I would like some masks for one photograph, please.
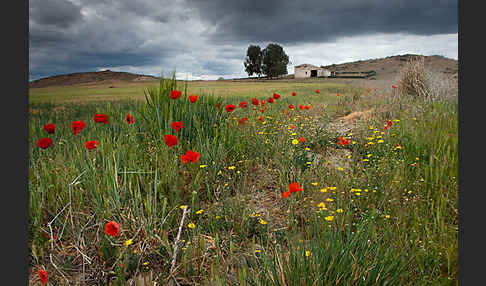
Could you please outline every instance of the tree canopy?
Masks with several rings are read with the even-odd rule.
[[[288,57],[281,46],[275,43],[270,43],[272,44],[268,44],[266,48],[262,50],[259,46],[255,45],[250,45],[247,50],[247,54],[246,59],[244,63],[245,69],[249,76],[255,74],[259,76],[263,74],[268,77],[277,77],[281,75],[287,74],[287,66],[289,62],[289,58]]]
[[[245,62],[244,61],[245,70],[248,74],[250,76],[254,74],[258,75],[259,76],[259,78],[262,73],[262,52],[260,47],[256,45],[250,45],[247,50],[247,54]]]
[[[288,57],[281,46],[277,44],[271,43],[262,51],[263,59],[262,69],[262,73],[269,77],[276,77],[282,75],[287,74],[287,66],[289,62],[289,58]]]

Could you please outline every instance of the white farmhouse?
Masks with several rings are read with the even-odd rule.
[[[295,66],[294,69],[294,74],[295,78],[301,78],[320,77],[330,77],[332,72],[324,68],[315,66],[311,64],[300,64],[302,65]]]

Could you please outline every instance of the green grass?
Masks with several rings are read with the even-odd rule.
[[[49,282],[62,284],[68,276],[72,284],[80,284],[84,272],[84,283],[121,285],[150,273],[153,280],[162,284],[211,285],[457,285],[458,258],[457,253],[457,101],[428,101],[403,97],[370,97],[366,91],[324,82],[292,83],[184,83],[168,78],[133,92],[139,98],[127,100],[122,92],[110,101],[68,101],[90,94],[85,88],[79,88],[77,94],[65,87],[46,97],[57,100],[40,100],[40,92],[32,96],[29,129],[29,244],[31,269],[45,267],[49,274]],[[372,118],[345,136],[355,142],[342,147],[336,144],[339,134],[326,131],[328,123],[341,116],[371,108],[375,110]],[[187,205],[189,211],[182,226],[181,239],[174,272],[169,274],[175,242],[182,216],[181,205]],[[251,98],[268,99],[275,91],[282,96],[263,113],[252,109]],[[122,227],[119,237],[109,237],[104,232],[104,224],[111,219]],[[182,164],[180,156],[190,149],[200,152],[199,162]],[[283,200],[282,194],[294,180],[305,189]],[[78,135],[72,135],[71,122],[82,119],[88,125]],[[35,145],[41,137],[52,137],[54,145],[44,150]],[[179,144],[170,148],[164,144],[164,134],[177,135]],[[94,123],[94,113],[108,114],[109,124]],[[330,163],[328,152],[342,152],[351,155]],[[288,110],[288,104],[310,104],[310,110]],[[89,140],[98,140],[100,145],[94,150],[87,150],[83,144]],[[56,123],[55,134],[47,134],[41,127],[48,123]],[[184,92],[176,101],[167,96],[173,88]],[[185,127],[177,132],[169,126],[174,121],[182,121]],[[186,97],[198,90],[198,102],[190,103]],[[238,107],[230,114],[223,109],[228,102]],[[127,113],[134,115],[135,123],[129,125],[124,120]],[[247,101],[249,108],[239,109],[239,101]],[[387,120],[394,120],[390,129],[382,129]],[[237,123],[243,116],[249,119],[243,126]],[[55,241],[48,241],[51,231],[57,236]],[[127,239],[133,239],[133,244],[124,246]],[[290,143],[300,137],[306,142]],[[315,88],[320,89],[321,95],[315,96]],[[289,96],[295,90],[298,96]],[[335,166],[345,167],[341,172]]]

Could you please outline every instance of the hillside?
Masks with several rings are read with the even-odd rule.
[[[38,88],[52,86],[61,86],[81,84],[105,83],[114,82],[123,82],[155,80],[159,78],[149,75],[144,75],[136,74],[125,72],[115,72],[108,70],[104,71],[94,72],[86,72],[58,75],[50,77],[40,79],[30,82],[29,85],[30,88]]]
[[[387,79],[396,76],[402,67],[406,64],[408,60],[419,55],[408,54],[404,55],[391,56],[385,58],[362,60],[353,62],[323,66],[329,70],[338,71],[366,71],[373,70],[377,72],[376,79]],[[458,61],[440,56],[425,56],[425,64],[427,68],[433,71],[451,75],[457,77],[458,69]]]

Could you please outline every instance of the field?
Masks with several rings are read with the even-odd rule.
[[[170,77],[154,82],[33,88],[29,95],[29,240],[31,285],[41,285],[38,270],[46,270],[49,285],[458,285],[458,210],[457,97],[432,99],[404,95],[390,86],[387,93],[327,80],[245,82],[231,81],[181,82]],[[41,138],[52,138],[52,144],[43,149],[37,144]],[[74,132],[72,123],[78,120],[86,123]],[[55,123],[55,131],[49,134],[43,125]],[[180,97],[171,99],[174,90],[182,91]],[[172,122],[182,122],[183,128],[176,130]],[[198,94],[197,100],[190,101],[188,96]],[[98,141],[91,148],[87,141]]]

